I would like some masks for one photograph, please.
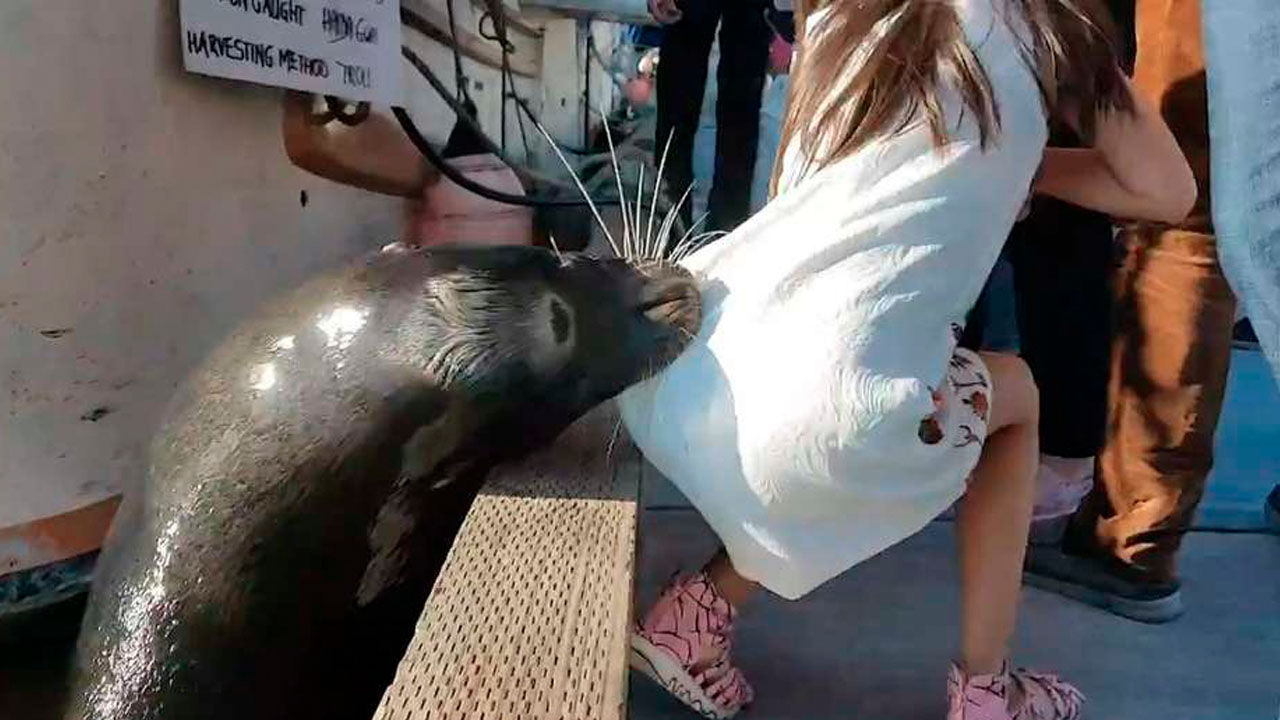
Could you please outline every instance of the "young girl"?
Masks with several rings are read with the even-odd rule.
[[[1005,654],[1014,626],[1037,461],[1038,398],[1032,377],[1018,358],[957,349],[957,334],[1029,192],[1040,192],[1121,217],[1176,221],[1188,211],[1196,189],[1184,158],[1156,113],[1134,96],[1118,68],[1102,12],[1091,0],[809,0],[798,5],[799,46],[772,203],[736,231],[685,262],[703,279],[704,323],[695,344],[661,375],[623,395],[621,406],[631,434],[649,460],[679,486],[720,537],[725,549],[700,572],[670,584],[633,633],[633,664],[707,717],[728,718],[751,701],[754,692],[729,656],[737,611],[759,585],[791,600],[914,533],[960,498],[957,525],[962,587],[961,655],[949,673],[948,692],[952,720],[1076,718],[1083,696],[1051,675],[1009,668]],[[1069,123],[1093,143],[1089,149],[1045,149],[1048,121]]]

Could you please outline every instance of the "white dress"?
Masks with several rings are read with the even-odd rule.
[[[796,148],[788,150],[779,195],[739,229],[690,257],[685,264],[702,278],[705,320],[693,345],[659,376],[626,392],[619,401],[628,430],[646,457],[681,489],[719,535],[739,572],[785,598],[797,598],[850,567],[915,533],[959,498],[981,450],[989,397],[975,398],[987,377],[973,354],[956,351],[956,330],[975,301],[1027,194],[1048,134],[1040,94],[999,0],[956,0],[969,40],[991,80],[1000,113],[1001,133],[984,151],[976,127],[951,89],[943,94],[953,129],[951,145],[938,152],[923,121],[804,178],[794,178]],[[946,407],[935,413],[934,391]]]

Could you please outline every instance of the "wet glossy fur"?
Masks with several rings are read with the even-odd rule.
[[[491,466],[546,442],[586,411],[671,359],[697,327],[698,297],[683,272],[666,267],[639,273],[625,264],[513,247],[383,253],[366,263],[324,276],[277,300],[232,334],[180,390],[153,446],[151,470],[140,492],[130,493],[104,550],[81,636],[69,720],[244,720],[289,718],[367,720],[382,695],[464,514]]]

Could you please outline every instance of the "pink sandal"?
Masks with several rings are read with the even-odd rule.
[[[949,708],[947,720],[1075,720],[1080,717],[1084,696],[1078,689],[1052,675],[1019,669],[1010,671],[1006,665],[1000,673],[985,675],[967,675],[953,663],[948,676],[948,692]]]
[[[753,700],[754,692],[739,669],[732,665],[729,657],[732,639],[732,624],[737,612],[718,592],[704,572],[670,583],[631,636],[630,667],[652,679],[685,704],[705,717],[720,720],[732,717]]]

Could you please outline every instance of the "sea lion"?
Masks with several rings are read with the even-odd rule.
[[[271,304],[232,333],[179,390],[154,442],[144,487],[128,496],[104,548],[78,648],[68,720],[368,720],[390,681],[425,598],[466,512],[491,467],[547,442],[582,414],[673,359],[697,330],[701,302],[692,278],[682,269],[659,263],[643,265],[513,246],[411,250],[399,246],[349,268],[320,277]]]

